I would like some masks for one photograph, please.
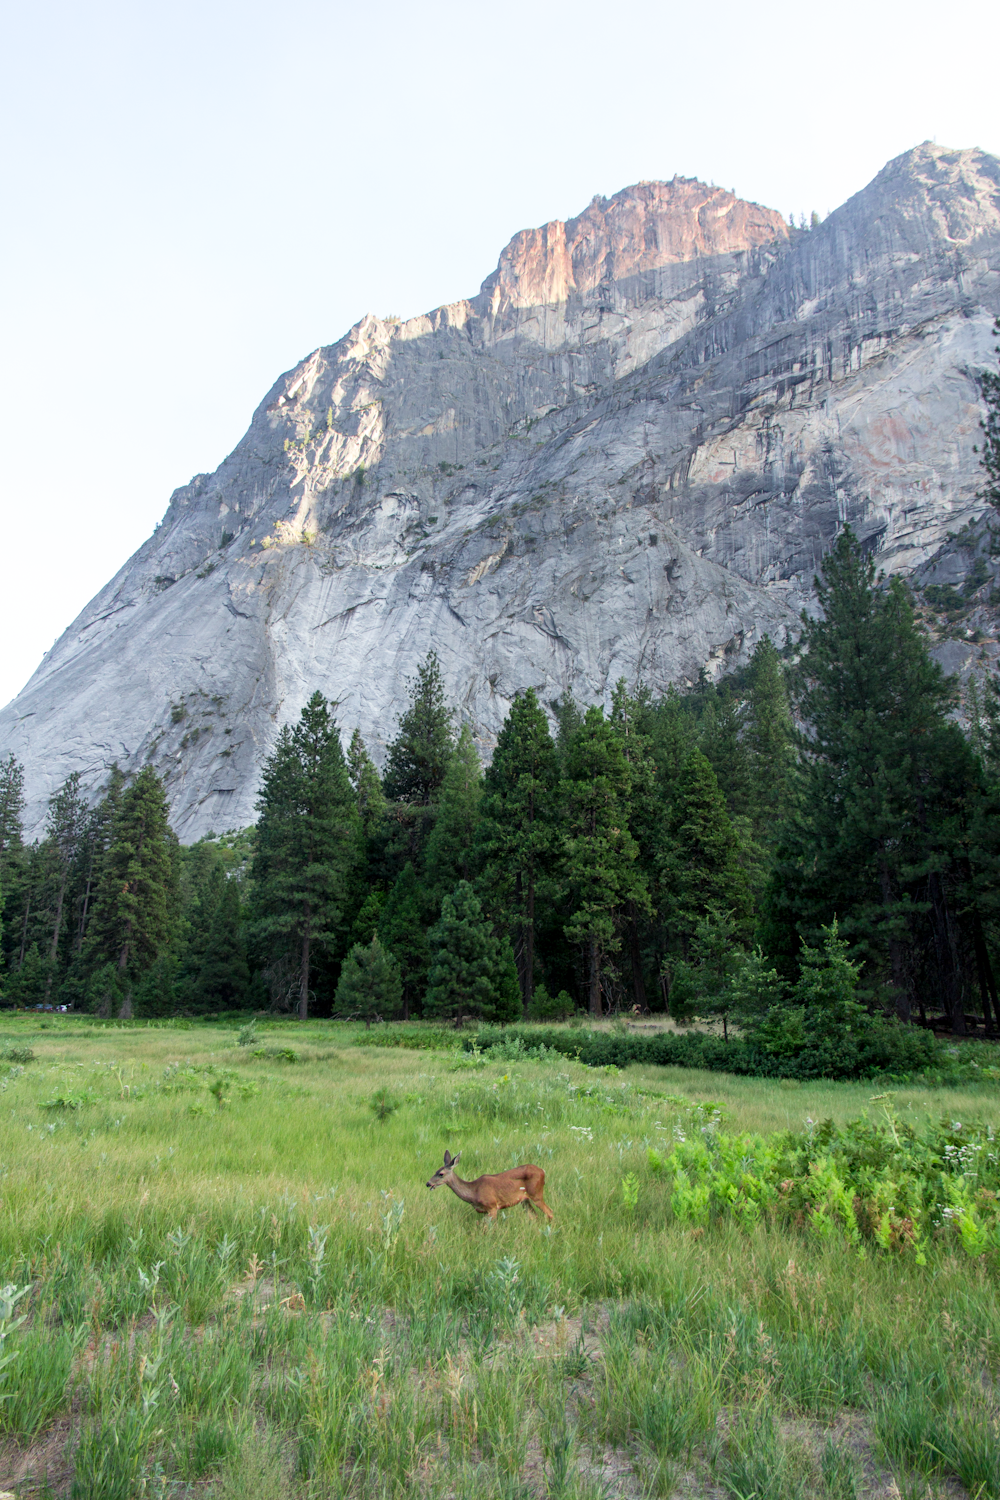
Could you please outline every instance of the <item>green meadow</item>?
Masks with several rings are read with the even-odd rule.
[[[995,1195],[1000,1094],[994,1081],[955,1087],[778,1082],[667,1068],[587,1069],[568,1058],[377,1047],[360,1027],[324,1021],[260,1025],[251,1039],[222,1024],[139,1025],[5,1016],[0,1062],[0,1491],[80,1500],[131,1500],[132,1496],[299,1497],[354,1496],[487,1497],[708,1496],[741,1499],[1000,1496],[1000,1323]],[[545,1169],[551,1227],[519,1207],[490,1226],[447,1189],[426,1190],[448,1147],[465,1179],[530,1160]],[[814,1151],[798,1179],[781,1179],[782,1141],[825,1129],[857,1154],[855,1189]]]

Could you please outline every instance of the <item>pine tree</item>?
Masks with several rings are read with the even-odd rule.
[[[386,812],[386,801],[378,771],[365,746],[359,728],[355,728],[348,751],[347,762],[361,825],[366,840],[371,838],[380,827]]]
[[[206,1010],[239,1009],[246,1003],[250,974],[242,932],[242,920],[239,887],[236,880],[223,878],[208,931],[203,959],[197,981],[196,993],[201,1006]]]
[[[755,648],[750,664],[746,740],[750,758],[750,782],[749,811],[755,837],[764,842],[772,840],[783,819],[788,814],[795,757],[792,720],[785,677],[780,657],[769,637],[764,636]]]
[[[983,371],[980,377],[981,388],[986,410],[985,420],[980,423],[984,435],[981,449],[974,447],[980,454],[980,463],[984,471],[985,477],[979,496],[1000,511],[1000,372]],[[993,331],[1000,338],[1000,319],[996,320]],[[1000,345],[996,351],[1000,355]]]
[[[587,967],[590,1014],[601,1014],[602,969],[606,956],[620,948],[619,930],[624,910],[633,902],[638,911],[649,912],[649,897],[645,879],[637,864],[638,848],[628,826],[629,799],[632,787],[632,776],[621,738],[599,707],[591,707],[567,749],[561,793],[563,808],[562,880],[571,912],[564,928],[567,938],[583,947]]]
[[[379,920],[377,932],[381,944],[393,955],[400,967],[403,984],[404,1019],[409,1019],[411,1011],[419,1002],[424,990],[429,962],[426,904],[412,864],[408,861],[389,894]]]
[[[707,702],[701,725],[700,748],[712,767],[731,818],[750,816],[753,796],[753,770],[746,731],[746,707],[737,700],[730,684],[724,681]]]
[[[368,945],[354,944],[344,961],[334,1003],[335,1015],[365,1020],[366,1028],[370,1028],[372,1020],[393,1017],[400,1006],[402,995],[402,982],[399,965],[380,943],[376,935]]]
[[[705,755],[697,747],[691,751],[683,767],[666,820],[666,836],[660,855],[660,882],[664,895],[664,916],[673,941],[686,961],[697,930],[713,913],[726,915],[737,924],[737,929],[749,921],[749,894],[744,864],[744,850],[728,811],[714,772]]]
[[[620,736],[630,778],[627,809],[628,824],[637,845],[637,867],[650,894],[654,870],[660,807],[657,791],[656,765],[652,757],[650,737],[645,731],[650,704],[649,692],[641,685],[635,695],[630,694],[623,678],[616,683],[612,698],[611,724]],[[648,1010],[643,969],[643,933],[648,924],[635,899],[630,897],[625,910],[624,930],[631,971],[634,1000],[640,1012]]]
[[[315,692],[293,728],[286,725],[264,767],[257,806],[260,814],[252,875],[255,893],[256,930],[266,945],[291,945],[296,953],[299,973],[299,1018],[308,1017],[311,969],[317,950],[329,952],[338,940],[351,872],[359,855],[360,822],[335,719],[323,694]]]
[[[133,983],[155,961],[169,936],[176,881],[174,851],[176,840],[168,823],[168,810],[162,784],[152,767],[146,767],[121,793],[100,872],[100,880],[88,935],[93,957],[116,966],[127,1001]]]
[[[46,996],[48,1000],[59,951],[63,928],[65,899],[72,869],[77,859],[87,820],[87,808],[79,789],[81,773],[73,772],[50,800],[46,832],[47,840],[51,845],[54,867],[54,908],[52,918],[52,933],[49,951],[50,974]]]
[[[536,923],[535,908],[539,886],[551,869],[556,840],[555,818],[558,771],[556,752],[545,715],[532,688],[516,696],[499,734],[490,766],[485,774],[479,843],[484,867],[482,879],[494,917],[513,932],[523,1008],[526,1015],[534,989]]]
[[[4,874],[12,860],[16,859],[22,847],[22,818],[24,806],[24,770],[11,751],[0,764],[0,878]]]
[[[802,940],[815,941],[819,928],[836,915],[857,956],[866,959],[867,978],[877,982],[885,969],[898,1016],[908,1020],[925,954],[933,953],[933,988],[941,995],[957,1032],[964,1029],[962,994],[964,982],[955,890],[963,808],[972,792],[975,760],[956,726],[947,720],[955,691],[928,654],[903,583],[895,578],[884,587],[849,529],[839,537],[816,582],[821,618],[804,621],[802,670],[808,683],[799,705],[808,726],[802,812],[788,832],[769,898],[772,911],[784,903],[786,918]]]
[[[452,723],[454,713],[447,705],[440,666],[436,653],[431,652],[419,667],[415,679],[410,684],[410,705],[401,717],[396,738],[388,747],[383,783],[386,797],[428,804],[442,785],[454,746]]]
[[[476,834],[480,819],[480,807],[483,791],[483,773],[469,725],[463,724],[456,747],[448,764],[438,797],[437,816],[427,844],[425,859],[425,873],[430,890],[439,898],[460,880],[470,880],[473,874]]]
[[[428,1016],[461,1019],[466,1016],[494,1019],[497,1014],[498,983],[501,979],[501,948],[469,882],[462,881],[443,900],[440,918],[428,935],[431,952],[431,966],[423,1013]]]

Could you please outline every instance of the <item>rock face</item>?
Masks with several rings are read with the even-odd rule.
[[[378,759],[406,696],[405,680],[430,648],[439,652],[448,686],[487,754],[515,692],[532,684],[546,701],[569,689],[586,702],[605,698],[620,675],[658,689],[737,664],[765,632],[781,642],[810,602],[813,572],[841,523],[851,522],[891,573],[940,567],[951,534],[982,510],[975,444],[981,407],[975,373],[992,362],[991,322],[1000,309],[1000,161],[983,153],[924,145],[891,162],[872,183],[812,231],[790,230],[779,215],[692,180],[640,184],[592,204],[577,218],[516,234],[478,295],[401,323],[367,316],[337,344],[317,350],[277,382],[255,413],[248,433],[220,468],[177,491],[154,534],[63,635],[19,697],[0,714],[0,755],[12,750],[25,763],[33,827],[43,819],[46,796],[74,769],[96,788],[110,765],[154,764],[166,778],[176,827],[185,840],[251,821],[260,765],[276,734],[317,686],[339,702],[343,728],[359,725]]]

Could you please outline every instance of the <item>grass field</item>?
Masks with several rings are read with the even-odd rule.
[[[879,1110],[871,1085],[787,1085],[669,1069],[587,1070],[566,1059],[504,1062],[356,1045],[358,1029],[326,1022],[264,1027],[252,1047],[222,1026],[119,1026],[5,1017],[0,1043],[33,1049],[34,1060],[0,1062],[0,1279],[9,1284],[0,1367],[0,1490],[87,1500],[127,1500],[136,1495],[530,1497],[678,1495],[780,1500],[811,1496],[1000,1496],[1000,1324],[996,1252],[966,1254],[954,1234],[933,1239],[924,1261],[768,1218],[751,1227],[725,1215],[681,1223],[670,1176],[651,1167],[650,1149],[701,1132],[775,1132]],[[551,1227],[516,1209],[489,1227],[449,1191],[424,1188],[448,1146],[467,1178],[529,1160],[545,1168]],[[1000,1128],[1000,1092],[994,1083],[959,1089],[901,1088],[890,1103],[895,1117],[915,1124],[947,1116]]]

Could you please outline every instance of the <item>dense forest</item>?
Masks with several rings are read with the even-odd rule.
[[[679,1020],[714,1017],[726,1036],[732,1023],[775,1055],[865,1047],[890,1060],[911,1055],[919,1021],[958,1034],[1000,1032],[995,970],[1000,939],[1000,695],[994,680],[967,698],[963,729],[955,713],[957,688],[934,663],[905,583],[878,578],[873,560],[846,530],[826,558],[818,584],[819,614],[783,654],[764,638],[742,670],[659,698],[619,681],[608,709],[564,699],[543,706],[531,690],[515,698],[484,772],[468,724],[458,725],[433,654],[420,667],[380,775],[358,732],[346,744],[330,704],[316,691],[294,726],[284,727],[264,768],[255,827],[181,847],[170,828],[164,788],[150,766],[129,778],[115,768],[96,802],[73,774],[51,799],[44,837],[27,847],[21,833],[23,769],[11,758],[0,766],[0,878],[3,890],[1,994],[5,1006],[62,1004],[108,1016],[156,1017],[260,1008],[360,1018],[553,1019],[575,1012],[662,1011]]]
[[[151,1017],[258,1009],[365,1019],[516,1020],[651,1011],[738,1027],[745,1067],[836,1074],[910,1069],[930,1057],[928,1027],[1000,1037],[1000,679],[971,680],[965,699],[929,655],[927,634],[906,583],[878,575],[873,557],[846,528],[824,561],[816,584],[818,610],[781,654],[765,636],[743,669],[661,697],[619,680],[608,706],[539,701],[532,689],[515,698],[484,772],[470,729],[449,705],[435,654],[421,664],[380,774],[357,729],[346,747],[332,707],[319,690],[280,735],[262,773],[256,826],[182,847],[170,828],[165,790],[151,765],[129,778],[115,766],[97,795],[74,773],[50,799],[44,837],[27,847],[22,832],[24,770],[12,756],[0,764],[0,1002],[8,1007],[63,1005],[104,1016]],[[1000,511],[1000,374],[983,372],[982,500]],[[983,533],[994,555],[998,539],[989,521]]]

